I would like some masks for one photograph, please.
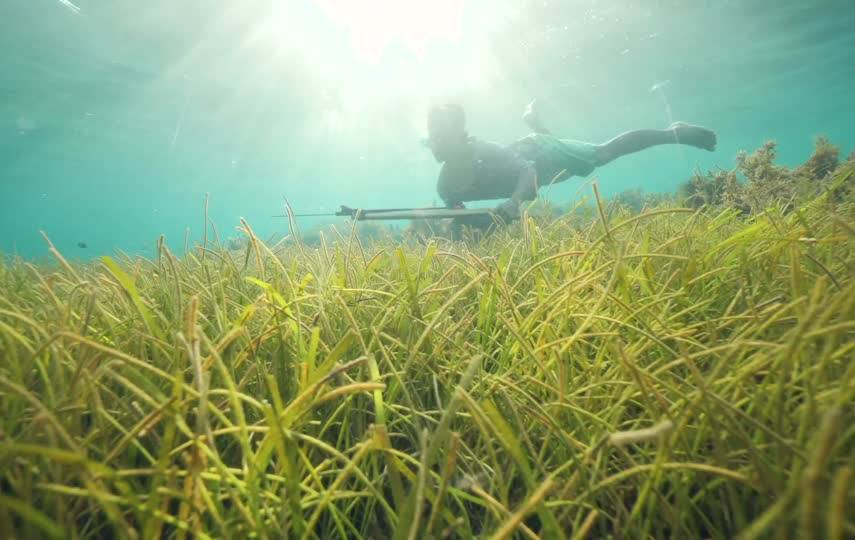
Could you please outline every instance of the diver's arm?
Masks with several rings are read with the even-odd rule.
[[[448,199],[450,200],[444,200],[445,207],[449,209],[464,209],[466,208],[462,201]]]
[[[512,218],[518,217],[520,205],[525,201],[534,200],[537,194],[537,177],[534,167],[528,167],[523,170],[519,176],[517,184],[510,198],[506,201],[498,206],[497,209],[500,213]]]
[[[525,201],[533,200],[537,194],[537,177],[534,167],[530,166],[523,170],[520,175],[515,189],[511,197],[518,205]]]
[[[461,193],[453,187],[446,177],[443,170],[438,183],[437,190],[439,195],[446,208],[452,209],[461,208],[465,208],[462,200],[463,198]]]

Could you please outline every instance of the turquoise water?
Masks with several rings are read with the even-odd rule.
[[[630,128],[665,127],[673,119],[703,124],[717,130],[720,145],[714,154],[683,147],[656,148],[621,159],[594,172],[606,196],[635,186],[650,191],[672,191],[697,168],[732,167],[737,150],[752,150],[768,139],[778,140],[780,164],[797,164],[811,154],[813,138],[824,133],[847,154],[855,144],[855,61],[855,3],[848,1],[598,1],[454,2],[381,2],[379,9],[360,1],[243,1],[4,0],[0,10],[0,252],[36,258],[47,252],[38,230],[44,230],[65,255],[82,258],[121,251],[150,254],[161,233],[176,252],[202,235],[205,196],[210,198],[209,214],[222,238],[234,236],[241,216],[263,237],[288,232],[285,221],[271,216],[282,213],[283,196],[299,211],[330,211],[342,204],[367,207],[432,205],[438,166],[421,144],[426,109],[437,100],[455,99],[466,107],[470,133],[505,144],[527,132],[519,116],[530,99],[538,97],[546,124],[562,137],[599,142]],[[545,195],[560,204],[579,197],[585,180],[576,178],[551,188]],[[319,222],[307,219],[300,222],[307,228]]]

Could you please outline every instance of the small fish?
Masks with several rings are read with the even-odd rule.
[[[654,92],[662,90],[665,86],[669,85],[671,81],[670,80],[666,80],[664,81],[658,82],[652,85],[649,90],[650,92]]]
[[[81,248],[85,248],[84,249],[88,247],[86,243],[84,242],[78,242],[77,245],[77,247]]]

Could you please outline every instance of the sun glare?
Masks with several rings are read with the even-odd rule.
[[[279,11],[274,30],[279,40],[283,40],[324,78],[340,82],[351,95],[378,96],[394,94],[420,95],[425,96],[458,91],[480,83],[485,73],[484,38],[489,27],[483,19],[472,25],[465,16],[481,2],[477,0],[314,0],[305,3],[298,9],[292,5]]]
[[[314,0],[334,23],[345,28],[351,37],[353,50],[362,62],[378,63],[389,46],[401,46],[419,59],[423,59],[428,47],[432,44],[441,42],[450,43],[459,42],[462,36],[463,12],[463,0],[384,0],[366,1],[344,0]]]

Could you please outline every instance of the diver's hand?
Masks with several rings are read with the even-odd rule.
[[[513,199],[509,199],[497,206],[495,210],[498,215],[507,222],[511,222],[520,218],[520,206],[519,202]]]

